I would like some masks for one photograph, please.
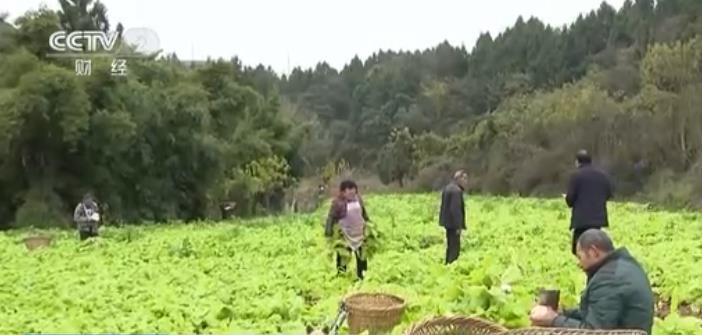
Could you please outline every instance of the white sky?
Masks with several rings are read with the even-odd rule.
[[[551,25],[559,26],[574,21],[578,14],[598,8],[602,0],[361,0],[201,0],[197,1],[159,0],[103,0],[108,9],[108,15],[112,28],[120,21],[126,28],[147,27],[157,32],[165,52],[176,52],[180,59],[204,59],[208,56],[228,58],[236,55],[247,65],[268,64],[279,73],[286,73],[296,66],[311,67],[323,60],[340,70],[355,54],[363,59],[381,49],[405,50],[426,49],[447,40],[454,45],[465,45],[469,51],[482,31],[490,31],[494,36],[513,24],[520,14],[526,19],[534,16]],[[58,0],[1,0],[0,12],[9,12],[12,22],[19,15],[44,3],[53,9],[59,9]],[[625,0],[605,0],[618,9]]]

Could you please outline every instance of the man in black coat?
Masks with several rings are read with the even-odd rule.
[[[455,172],[452,182],[445,186],[442,192],[442,198],[439,219],[440,225],[444,227],[446,231],[447,248],[446,251],[446,264],[450,264],[458,258],[460,251],[460,239],[461,231],[466,228],[465,221],[465,211],[463,193],[467,184],[467,174],[462,170]]]
[[[607,201],[611,199],[613,195],[613,189],[612,184],[608,176],[602,171],[592,166],[592,160],[589,154],[584,150],[580,150],[576,155],[576,162],[578,169],[571,177],[569,182],[567,194],[565,196],[566,203],[572,210],[570,228],[573,232],[572,243],[572,253],[576,255],[576,246],[579,236],[588,229],[598,229],[608,226]]]

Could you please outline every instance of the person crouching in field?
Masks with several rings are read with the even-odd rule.
[[[650,282],[643,268],[629,253],[626,248],[615,249],[611,240],[603,230],[591,229],[582,233],[577,242],[576,252],[581,269],[587,274],[587,283],[582,296],[579,308],[565,311],[560,314],[551,307],[539,305],[533,308],[530,314],[530,319],[535,326],[577,329],[612,330],[643,330],[651,335],[654,315],[654,300]]]
[[[340,183],[338,196],[332,201],[325,227],[325,235],[330,244],[331,248],[335,253],[338,274],[344,273],[351,258],[351,254],[355,255],[357,267],[357,275],[359,279],[363,279],[363,273],[367,268],[367,247],[366,243],[370,233],[368,225],[369,219],[363,201],[358,193],[358,188],[355,182],[347,180]]]
[[[85,240],[88,238],[98,236],[98,224],[100,220],[99,209],[97,203],[89,193],[84,196],[82,201],[77,205],[74,211],[74,221],[76,222],[79,232],[80,240]]]

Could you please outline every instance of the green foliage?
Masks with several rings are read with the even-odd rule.
[[[18,27],[17,42],[24,48],[38,57],[44,57],[47,53],[52,51],[48,44],[49,38],[51,34],[60,29],[59,20],[57,13],[49,9],[45,5],[36,10],[29,11],[17,19],[15,23]]]
[[[327,185],[333,180],[338,177],[342,177],[350,172],[351,168],[349,163],[343,159],[338,161],[330,161],[320,170],[319,175],[321,176],[323,184]]]
[[[10,14],[6,12],[4,13],[0,13],[0,53],[7,52],[15,48],[16,47],[17,31],[14,27],[7,22],[7,18]]]
[[[658,44],[651,48],[642,62],[642,69],[644,82],[654,86],[661,90],[673,92],[679,92],[687,86],[698,83],[702,80],[702,37],[689,42],[685,43],[679,41],[671,45]]]
[[[44,60],[47,36],[59,28],[59,21],[64,29],[108,29],[105,6],[100,3],[62,1],[60,14],[45,8],[29,13],[17,20],[18,47],[0,55],[0,170],[3,224],[29,215],[26,209],[19,213],[19,209],[41,206],[22,197],[40,179],[56,198],[39,212],[62,213],[66,216],[85,190],[93,189],[100,200],[109,203],[112,219],[128,221],[182,219],[191,220],[214,216],[213,210],[220,202],[232,200],[222,187],[237,177],[242,184],[252,180],[252,185],[239,195],[243,198],[251,198],[288,184],[293,176],[287,161],[296,151],[287,142],[295,140],[291,120],[280,117],[278,99],[274,91],[266,91],[264,96],[253,88],[258,83],[241,77],[240,63],[210,62],[194,70],[188,70],[174,60],[130,59],[127,78],[110,77],[110,61],[103,59],[93,59],[91,77],[78,77],[73,72],[73,63],[62,60]],[[255,162],[253,175],[233,173],[249,162]],[[63,225],[63,220],[56,219],[55,225]]]
[[[23,203],[16,212],[16,221],[14,226],[19,228],[34,227],[38,228],[61,227],[69,227],[70,223],[69,217],[62,209],[62,203],[60,197],[51,189],[43,185],[34,185],[23,197]]]
[[[700,324],[699,319],[692,317],[680,317],[678,314],[674,314],[664,320],[656,320],[656,324],[657,328],[661,334],[669,334],[690,335],[699,334]]]
[[[70,31],[81,30],[95,30],[108,31],[110,27],[109,22],[106,15],[107,9],[104,4],[99,1],[93,2],[93,0],[58,0],[62,10],[58,13],[63,29]]]
[[[289,174],[290,168],[286,161],[280,157],[274,156],[257,160],[248,164],[244,168],[245,174],[251,178],[254,184],[254,189],[256,193],[263,193],[287,187],[291,184],[292,180]]]
[[[574,151],[582,147],[591,150],[600,164],[622,182],[618,190],[620,196],[641,192],[631,166],[644,159],[651,169],[673,169],[677,175],[684,173],[701,159],[695,148],[699,143],[698,114],[693,111],[699,92],[699,41],[693,38],[701,25],[702,9],[695,1],[627,1],[619,11],[605,3],[562,28],[549,27],[536,19],[518,18],[513,25],[498,35],[482,34],[470,52],[443,42],[435,48],[413,52],[380,51],[364,61],[355,59],[339,72],[325,64],[306,70],[296,69],[281,81],[281,91],[298,108],[315,120],[310,131],[321,135],[307,138],[303,144],[306,157],[315,157],[315,165],[320,168],[326,160],[342,158],[354,163],[354,167],[377,170],[386,182],[393,179],[392,143],[386,135],[396,128],[409,128],[412,133],[439,136],[446,144],[439,145],[428,136],[419,145],[419,169],[427,168],[422,185],[433,184],[431,162],[451,159],[450,165],[467,167],[475,177],[479,190],[502,193],[545,194],[560,193]]]
[[[238,203],[239,213],[247,215],[256,214],[257,201],[252,198],[262,199],[262,203],[264,207],[269,209],[271,205],[271,200],[273,196],[282,196],[287,188],[291,186],[295,183],[295,179],[290,175],[290,167],[286,160],[278,156],[259,158],[258,160],[248,163],[242,167],[233,169],[228,179],[223,185],[223,190],[226,199],[234,200]],[[282,210],[283,204],[278,202],[277,206]]]
[[[505,100],[494,113],[476,120],[474,126],[446,140],[448,147],[435,149],[424,161],[438,160],[448,153],[460,155],[457,163],[467,167],[474,177],[474,187],[480,190],[505,194],[516,191],[521,194],[560,194],[572,164],[573,153],[580,148],[586,148],[593,152],[598,164],[612,174],[617,182],[617,193],[623,196],[644,192],[650,196],[643,196],[661,204],[690,207],[696,207],[697,188],[686,175],[702,158],[693,147],[701,144],[702,119],[692,106],[700,105],[700,87],[696,69],[698,61],[695,49],[698,42],[694,40],[674,47],[658,46],[652,48],[641,66],[644,79],[641,92],[631,96],[612,96],[602,84],[602,72],[593,72],[585,79],[555,90],[515,95]],[[668,179],[652,178],[652,172],[669,170]],[[647,172],[637,170],[638,164],[644,164]]]
[[[32,179],[46,180],[60,197],[64,211],[78,200],[83,189],[93,189],[110,204],[116,218],[131,221],[206,218],[220,202],[238,198],[267,207],[277,192],[256,193],[260,185],[244,172],[246,164],[276,156],[290,165],[286,177],[320,174],[325,184],[335,177],[320,172],[327,162],[348,161],[355,170],[376,170],[385,182],[406,181],[419,175],[424,189],[440,184],[446,170],[461,167],[470,170],[475,189],[498,193],[545,194],[560,193],[575,149],[588,148],[618,182],[618,195],[627,196],[642,192],[665,193],[650,176],[666,169],[683,185],[702,160],[702,117],[696,108],[701,104],[700,43],[695,36],[702,32],[702,7],[695,1],[627,1],[619,11],[606,3],[563,27],[551,27],[534,18],[517,18],[512,26],[497,35],[482,34],[470,50],[444,42],[425,51],[380,51],[363,60],[356,57],[338,71],[325,62],[310,69],[294,68],[290,75],[279,77],[267,66],[245,67],[238,58],[211,60],[187,66],[174,55],[157,59],[130,59],[127,79],[109,76],[109,60],[93,59],[93,75],[85,79],[72,76],[73,63],[62,59],[46,59],[48,35],[59,29],[109,29],[106,6],[98,1],[62,1],[58,12],[43,7],[19,17],[14,26],[0,21],[0,131],[0,201],[4,220],[12,220]],[[684,198],[699,198],[698,187],[679,187],[670,198],[693,207],[697,203]],[[386,136],[395,129],[406,129],[411,134],[399,140]],[[631,167],[643,161],[649,171],[643,175]],[[656,194],[644,194],[642,198],[667,198]]]
[[[7,166],[5,177],[9,184],[23,183],[28,186],[37,180],[55,179],[59,174],[64,157],[69,156],[76,151],[81,137],[85,136],[88,125],[88,111],[90,107],[87,95],[82,91],[80,84],[74,75],[66,70],[52,65],[44,65],[22,76],[17,87],[5,92],[0,98],[0,118],[2,122],[2,135],[0,135],[0,152],[4,153],[3,163]]]
[[[365,197],[376,239],[364,281],[355,282],[354,262],[350,263],[347,275],[337,276],[321,225],[328,207],[311,214],[188,225],[176,222],[157,226],[105,227],[96,241],[80,242],[74,232],[42,231],[55,237],[51,248],[28,252],[21,241],[30,231],[0,233],[0,250],[5,257],[0,278],[7,288],[0,291],[1,334],[23,332],[102,333],[112,331],[135,333],[302,333],[307,324],[320,328],[334,321],[340,300],[355,292],[383,292],[401,295],[408,303],[403,320],[392,334],[401,334],[413,323],[437,315],[474,315],[514,328],[528,325],[528,312],[540,287],[559,287],[563,307],[576,307],[586,279],[571,254],[563,199],[522,199],[474,196],[469,198],[470,215],[460,260],[448,267],[443,264],[445,234],[437,224],[437,194],[369,196]],[[672,313],[664,319],[656,318],[655,335],[699,334],[700,320],[682,316],[684,303],[700,308],[699,281],[689,280],[702,275],[697,259],[701,256],[702,222],[697,213],[652,211],[641,205],[615,203],[609,210],[615,221],[609,231],[617,246],[625,246],[643,265],[661,302],[670,298]]]
[[[416,172],[419,161],[419,156],[415,138],[406,127],[402,129],[395,129],[391,132],[389,142],[384,148],[378,160],[377,166],[380,178],[385,184],[395,181],[399,182],[401,188],[408,177],[412,177]]]
[[[416,153],[417,165],[420,167],[430,164],[434,157],[447,152],[450,144],[450,139],[443,138],[431,132],[429,133],[425,133],[414,137],[414,140],[416,148]]]

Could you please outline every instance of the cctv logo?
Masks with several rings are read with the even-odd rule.
[[[50,47],[55,51],[64,52],[69,50],[78,52],[87,51],[92,52],[99,50],[111,51],[114,47],[118,37],[117,32],[108,33],[100,31],[75,31],[67,34],[66,31],[57,31],[50,36],[49,43]],[[87,49],[83,47],[87,45]]]

